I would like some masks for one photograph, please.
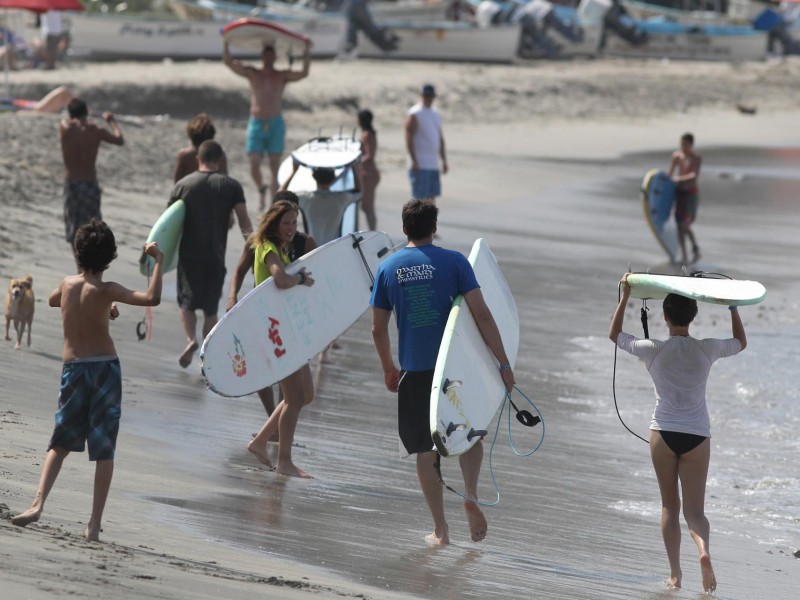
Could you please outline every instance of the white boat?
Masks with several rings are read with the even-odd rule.
[[[218,59],[222,56],[223,44],[221,30],[226,21],[218,20],[162,19],[116,15],[73,13],[70,17],[71,51],[77,54],[105,59],[126,58],[160,59],[164,58],[181,59],[194,59],[199,58]],[[347,24],[342,17],[320,15],[308,18],[276,18],[281,25],[308,37],[313,41],[312,57],[328,57],[337,55],[343,47]],[[251,57],[254,53],[231,47],[232,55],[242,58]]]
[[[519,25],[505,25],[485,28],[469,23],[443,21],[436,23],[394,22],[385,22],[381,24],[389,33],[397,38],[396,49],[384,51],[359,30],[357,52],[359,57],[370,58],[506,63],[515,61],[519,45],[521,29]]]

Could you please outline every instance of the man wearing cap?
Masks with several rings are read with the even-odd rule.
[[[409,178],[412,189],[412,199],[434,202],[437,196],[441,196],[440,171],[440,158],[441,160],[441,173],[447,174],[448,166],[440,113],[432,106],[436,95],[434,85],[426,84],[421,87],[421,101],[410,108],[405,118],[405,134],[406,146],[409,157]]]

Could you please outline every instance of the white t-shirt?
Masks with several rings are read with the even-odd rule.
[[[671,431],[710,437],[710,424],[706,402],[706,385],[711,367],[717,359],[738,354],[741,350],[740,341],[734,338],[724,340],[714,339],[697,340],[691,337],[674,336],[665,341],[640,339],[625,333],[620,333],[617,340],[618,347],[636,356],[644,362],[655,385],[656,404],[650,426],[651,430]]]
[[[419,170],[439,170],[439,155],[441,147],[441,117],[438,111],[432,107],[425,107],[421,102],[411,107],[407,114],[415,116],[417,128],[412,139],[412,143]]]
[[[62,16],[60,11],[51,10],[41,15],[40,19],[41,29],[41,33],[43,37],[61,35],[63,30],[62,25]]]

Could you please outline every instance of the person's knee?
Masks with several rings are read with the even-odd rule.
[[[705,519],[705,516],[703,507],[684,506],[683,513],[685,520],[689,523],[694,523],[699,522]]]
[[[668,516],[673,517],[679,517],[681,512],[681,504],[680,500],[675,500],[672,499],[668,500],[662,500],[662,509]]]

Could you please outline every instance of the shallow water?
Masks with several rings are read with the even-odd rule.
[[[411,460],[398,458],[393,397],[384,390],[366,317],[345,335],[324,369],[316,400],[301,414],[295,461],[317,477],[312,481],[280,480],[258,468],[243,447],[265,418],[257,398],[224,399],[204,390],[197,371],[158,375],[163,396],[156,405],[134,400],[125,417],[128,431],[164,443],[186,471],[207,480],[212,493],[192,498],[152,497],[155,517],[223,544],[290,559],[375,586],[423,597],[504,598],[579,598],[658,597],[666,562],[657,525],[659,501],[646,446],[628,434],[616,420],[611,393],[613,347],[604,335],[616,300],[616,281],[629,262],[636,268],[665,268],[663,256],[643,222],[637,191],[644,169],[669,159],[662,154],[630,156],[613,163],[552,164],[568,184],[532,186],[530,196],[495,205],[465,204],[456,211],[442,210],[442,243],[466,251],[474,237],[485,236],[497,255],[518,303],[523,330],[516,377],[544,412],[548,434],[541,452],[531,458],[514,457],[502,432],[492,460],[503,501],[487,511],[491,530],[485,544],[471,544],[458,497],[446,495],[453,545],[445,549],[427,548],[422,540],[430,526]],[[744,539],[771,552],[790,552],[798,542],[800,483],[796,463],[800,414],[796,384],[800,327],[795,316],[797,201],[800,184],[796,175],[797,152],[737,149],[708,149],[697,232],[706,255],[701,267],[762,280],[771,292],[763,306],[742,309],[750,343],[745,354],[719,363],[712,372],[708,395],[715,445],[707,497],[715,547],[723,550],[717,576],[732,583],[721,598],[751,598],[765,586],[742,573],[735,547]],[[644,435],[653,406],[652,386],[644,369],[631,357],[620,355],[616,382],[620,407],[629,426]],[[727,310],[703,306],[694,335],[722,337],[728,334]],[[791,598],[790,583],[778,576],[766,583],[772,598]],[[444,460],[444,476],[451,485],[458,482],[457,464]],[[521,450],[536,442],[536,437],[516,426]],[[655,305],[651,308],[652,336],[664,335]],[[639,333],[638,311],[629,310],[627,330]],[[484,477],[481,498],[494,498],[488,476]]]

